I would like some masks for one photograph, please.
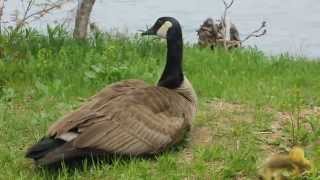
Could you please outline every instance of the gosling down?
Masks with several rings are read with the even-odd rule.
[[[26,157],[33,159],[36,165],[43,166],[70,160],[87,156],[101,156],[113,154],[135,156],[157,154],[180,142],[183,138],[185,133],[190,127],[196,112],[197,97],[189,80],[184,76],[182,64],[183,56],[183,44],[181,27],[179,23],[175,18],[169,17],[160,17],[151,28],[141,34],[144,35],[156,35],[167,40],[167,58],[164,70],[157,85],[149,85],[141,80],[125,80],[109,85],[93,96],[86,102],[76,110],[67,114],[49,127],[47,134],[38,142],[27,150]]]

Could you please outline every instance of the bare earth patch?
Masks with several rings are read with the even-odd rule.
[[[218,146],[224,146],[225,150],[231,152],[236,151],[240,147],[251,145],[246,143],[248,137],[250,139],[255,139],[259,150],[256,152],[258,157],[257,165],[261,163],[266,158],[272,154],[287,151],[290,147],[290,137],[287,131],[292,119],[292,113],[286,112],[280,112],[268,107],[263,107],[257,108],[244,104],[226,102],[221,100],[207,102],[207,103],[198,114],[190,134],[190,141],[185,149],[181,152],[181,161],[191,164],[198,157],[194,157],[195,149],[200,148],[210,148]],[[311,127],[305,120],[310,117],[320,117],[320,107],[309,108],[301,109],[300,116],[303,127],[309,131],[311,131]],[[215,165],[214,170],[223,165],[216,166],[221,162],[207,162],[208,168]],[[248,177],[240,171],[239,174],[234,177],[236,179],[245,179]]]
[[[210,129],[211,128],[205,127],[196,127],[191,130],[191,137],[192,141],[191,142],[193,146],[206,146],[211,144],[212,142],[212,133]]]
[[[287,134],[284,133],[285,129],[291,126],[292,121],[294,121],[294,125],[297,126],[296,121],[294,118],[299,118],[301,122],[301,127],[308,131],[308,132],[312,132],[312,128],[311,126],[307,121],[308,118],[313,117],[320,117],[320,107],[314,107],[312,108],[307,108],[301,109],[301,110],[298,115],[295,115],[299,117],[295,117],[291,112],[278,112],[273,110],[275,115],[274,119],[271,124],[270,128],[272,128],[270,132],[261,133],[262,137],[266,140],[266,144],[262,145],[263,149],[268,153],[276,153],[286,151],[288,151],[290,144],[290,140],[288,136],[288,132]],[[283,144],[278,144],[278,143],[282,143]],[[267,110],[270,111],[270,109]]]
[[[193,158],[192,152],[195,147],[201,147],[203,148],[211,146],[215,144],[219,144],[223,143],[228,140],[228,134],[232,133],[233,125],[245,122],[248,123],[253,122],[254,118],[252,114],[252,109],[245,105],[239,104],[235,104],[222,101],[212,101],[207,104],[204,111],[198,112],[198,116],[190,133],[190,142],[187,147],[183,150],[182,159],[188,162],[192,162]]]

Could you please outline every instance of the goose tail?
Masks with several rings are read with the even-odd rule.
[[[84,157],[105,156],[107,154],[104,152],[99,150],[85,149],[79,149],[74,147],[71,142],[64,141],[64,140],[47,137],[43,137],[39,142],[32,146],[28,149],[25,156],[26,158],[30,158],[34,160],[36,165],[39,166],[45,166],[56,165],[62,161],[68,162],[74,160],[80,159]]]
[[[67,142],[65,141],[60,139],[56,139],[48,137],[44,137],[39,141],[28,149],[25,155],[26,158],[29,158],[35,160],[36,162],[44,158],[51,152],[62,146]]]

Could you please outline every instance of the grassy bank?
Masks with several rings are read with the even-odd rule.
[[[0,37],[0,172],[0,179],[41,179],[45,178],[76,179],[100,179],[104,178],[117,179],[148,179],[149,175],[157,179],[203,179],[256,178],[258,166],[270,152],[281,152],[289,149],[292,144],[300,144],[305,147],[307,157],[313,160],[315,168],[308,176],[313,179],[317,179],[320,162],[319,138],[320,134],[320,61],[310,61],[306,59],[284,56],[268,57],[256,49],[237,49],[229,52],[219,49],[213,51],[186,45],[184,52],[184,70],[196,90],[200,100],[198,113],[192,130],[185,144],[176,151],[168,152],[152,160],[133,158],[129,161],[115,159],[111,165],[106,163],[74,169],[65,168],[57,172],[40,169],[35,170],[31,162],[23,158],[26,148],[44,135],[48,126],[60,116],[76,107],[86,98],[92,95],[106,85],[123,79],[134,78],[142,79],[150,83],[155,83],[162,71],[165,61],[165,44],[151,39],[129,38],[117,35],[95,34],[86,42],[77,42],[71,39],[69,33],[59,28],[50,28],[46,36],[32,30],[24,30],[20,32],[8,32]],[[292,122],[299,123],[299,127],[291,127]]]

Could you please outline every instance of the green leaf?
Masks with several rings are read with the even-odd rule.
[[[95,79],[96,77],[96,73],[92,71],[87,71],[86,73],[85,71],[85,76],[90,79]]]

